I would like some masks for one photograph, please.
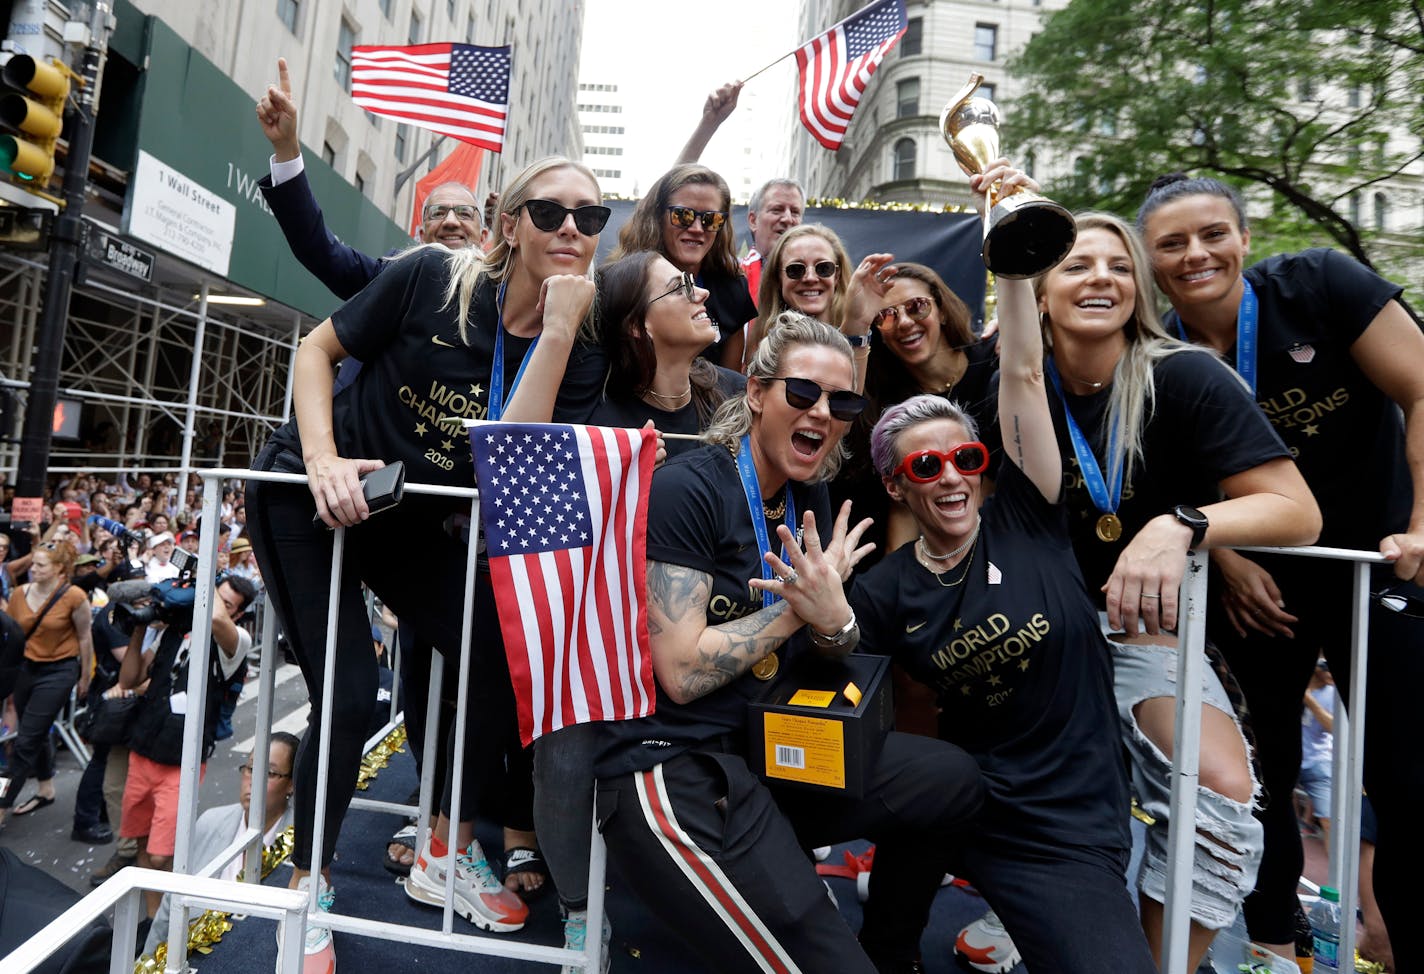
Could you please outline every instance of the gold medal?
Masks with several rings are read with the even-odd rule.
[[[1110,512],[1102,515],[1096,523],[1095,533],[1099,540],[1109,543],[1117,541],[1122,536],[1122,523],[1114,513]]]
[[[762,681],[768,681],[774,678],[779,669],[779,659],[776,653],[772,652],[751,666],[751,671],[756,678]]]

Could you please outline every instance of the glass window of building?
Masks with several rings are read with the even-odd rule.
[[[896,118],[902,118],[914,116],[919,114],[920,82],[918,78],[909,78],[898,81],[896,85]]]
[[[899,43],[900,55],[906,57],[920,55],[923,49],[923,17],[909,17],[907,21],[907,28]]]
[[[296,35],[298,28],[300,13],[300,0],[277,0],[277,11],[279,18],[289,31]]]
[[[895,143],[893,149],[893,180],[908,180],[915,178],[916,156],[916,146],[914,140],[907,138],[902,138]]]
[[[394,139],[394,154],[396,159],[401,162],[405,162],[407,157],[408,147],[408,140],[409,126],[402,124],[397,124]]]
[[[355,31],[344,17],[340,22],[335,64],[335,77],[340,83],[343,89],[349,91],[351,83],[352,49],[356,42]]]
[[[979,23],[975,25],[974,42],[974,57],[979,60],[986,61],[995,61],[997,56],[997,26],[992,24]]]

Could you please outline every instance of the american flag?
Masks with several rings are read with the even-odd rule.
[[[645,609],[647,499],[656,451],[654,431],[561,425],[497,423],[472,427],[470,434],[479,486],[481,519],[499,616],[516,697],[521,738],[526,745],[538,736],[574,723],[646,716],[653,712],[655,695]]]
[[[802,123],[822,145],[834,152],[840,147],[856,107],[870,78],[886,55],[907,29],[907,16],[903,0],[878,0],[805,44],[796,52],[800,81],[799,107]]]
[[[434,43],[401,47],[361,46],[352,47],[352,100],[374,114],[392,117],[498,152],[502,150],[508,106],[511,65],[511,47],[484,47],[454,43]]]

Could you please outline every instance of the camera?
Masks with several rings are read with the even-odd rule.
[[[171,561],[179,570],[178,576],[150,586],[139,581],[115,583],[109,591],[112,604],[111,621],[120,632],[131,636],[135,629],[157,622],[186,629],[191,628],[196,592],[193,580],[198,560],[196,556],[181,549],[175,549]],[[148,598],[147,604],[141,606],[134,604]]]

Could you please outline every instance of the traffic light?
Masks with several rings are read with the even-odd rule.
[[[60,63],[44,64],[29,55],[16,54],[4,66],[0,78],[11,91],[0,97],[0,122],[18,130],[18,134],[0,136],[0,164],[23,182],[32,182],[42,189],[46,186],[53,171],[55,146],[62,129],[64,109],[70,87],[69,76]]]

